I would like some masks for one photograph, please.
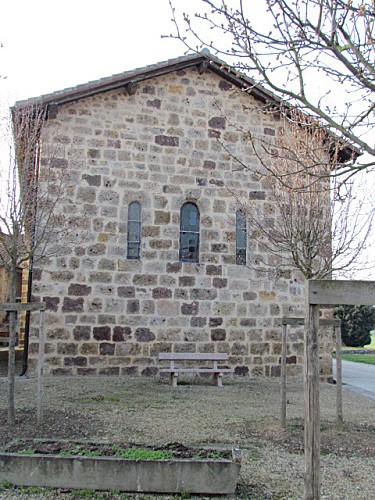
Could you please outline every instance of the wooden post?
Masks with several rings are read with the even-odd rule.
[[[304,500],[320,500],[320,416],[319,393],[319,344],[318,340],[319,324],[319,305],[315,305],[307,304],[308,317],[306,322],[305,335],[304,378],[305,406],[305,482]]]
[[[45,329],[45,314],[46,304],[42,302],[40,303],[0,303],[0,311],[11,311],[20,313],[24,311],[40,311],[40,330],[39,339],[38,362],[38,373],[37,418],[38,425],[42,423],[43,417],[43,411],[42,407],[43,399],[43,382],[44,360]]]
[[[334,328],[336,340],[336,391],[337,389],[336,398],[336,409],[337,425],[342,428],[343,422],[342,395],[342,352],[341,327],[336,327]]]
[[[360,305],[373,305],[375,301],[375,281],[317,280],[309,280],[307,290],[306,310],[308,314],[308,326],[305,330],[305,349],[304,372],[305,400],[305,500],[320,500],[320,422],[319,399],[319,371],[318,332],[320,304],[333,305],[337,304]]]
[[[287,345],[287,325],[283,323],[282,338],[281,363],[281,425],[285,430],[286,424],[286,367]]]
[[[41,425],[43,422],[43,410],[44,388],[44,361],[45,339],[45,314],[44,310],[40,310],[39,335],[38,361],[38,375],[37,398],[37,425]]]

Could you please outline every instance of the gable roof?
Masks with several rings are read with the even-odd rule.
[[[281,102],[274,95],[256,84],[254,80],[244,75],[237,72],[215,56],[211,55],[207,50],[203,52],[191,54],[118,74],[103,78],[80,85],[37,97],[21,101],[16,102],[14,109],[35,104],[43,105],[64,104],[72,102],[86,97],[121,88],[129,84],[133,84],[176,71],[196,66],[201,74],[206,70],[210,70],[234,85],[246,91],[264,103],[268,102],[276,104]]]
[[[80,99],[113,90],[124,88],[130,95],[136,87],[136,84],[158,76],[193,67],[197,67],[200,74],[207,70],[211,71],[238,88],[265,104],[277,107],[281,106],[282,100],[258,84],[251,78],[237,71],[226,63],[210,53],[206,48],[202,52],[190,54],[151,65],[117,74],[104,78],[36,97],[16,102],[12,109],[12,113],[17,113],[17,110],[27,106],[39,105],[47,107],[47,117],[52,118],[56,116],[58,105],[70,103]],[[340,160],[344,162],[350,160],[353,156],[357,156],[361,153],[353,146],[347,146],[340,151]],[[341,140],[335,134],[329,133],[334,142]]]

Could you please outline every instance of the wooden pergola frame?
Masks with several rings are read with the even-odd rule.
[[[305,485],[304,500],[320,500],[320,416],[319,393],[319,345],[318,338],[320,305],[375,305],[375,281],[333,280],[309,280],[306,289],[306,322],[304,348],[304,383],[305,405]]]
[[[37,424],[39,425],[43,423],[43,412],[44,380],[44,357],[45,335],[45,316],[46,304],[42,302],[38,303],[34,302],[32,303],[6,303],[0,304],[0,311],[19,312],[27,311],[32,312],[39,311],[39,333],[38,356],[38,362],[37,375],[38,379],[37,392]]]
[[[319,319],[319,325],[320,327],[324,326],[333,327],[336,347],[336,386],[337,390],[336,395],[336,415],[337,423],[339,426],[343,423],[342,400],[342,370],[341,347],[341,319]],[[286,380],[287,348],[288,326],[305,326],[305,318],[297,317],[282,317],[282,339],[281,362],[280,390],[281,394],[281,424],[282,428],[286,428]]]

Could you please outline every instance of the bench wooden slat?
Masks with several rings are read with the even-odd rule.
[[[231,373],[235,371],[233,369],[225,368],[219,368],[215,369],[211,368],[163,368],[158,371],[163,372],[167,372],[171,373],[178,372],[180,373],[185,372],[209,373],[220,373],[224,372],[227,373]]]
[[[159,353],[159,360],[164,360],[168,361],[172,360],[187,361],[205,361],[203,360],[212,361],[216,360],[219,361],[224,361],[228,360],[228,354],[224,353]]]

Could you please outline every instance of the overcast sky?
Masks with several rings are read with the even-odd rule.
[[[160,37],[173,31],[170,8],[168,0],[63,0],[2,0],[0,10],[0,42],[4,45],[0,50],[0,76],[6,76],[6,80],[0,80],[0,94],[2,101],[7,100],[12,101],[32,97],[96,79],[182,55],[185,49],[182,43]],[[195,0],[175,0],[181,8],[192,12],[199,2]]]

